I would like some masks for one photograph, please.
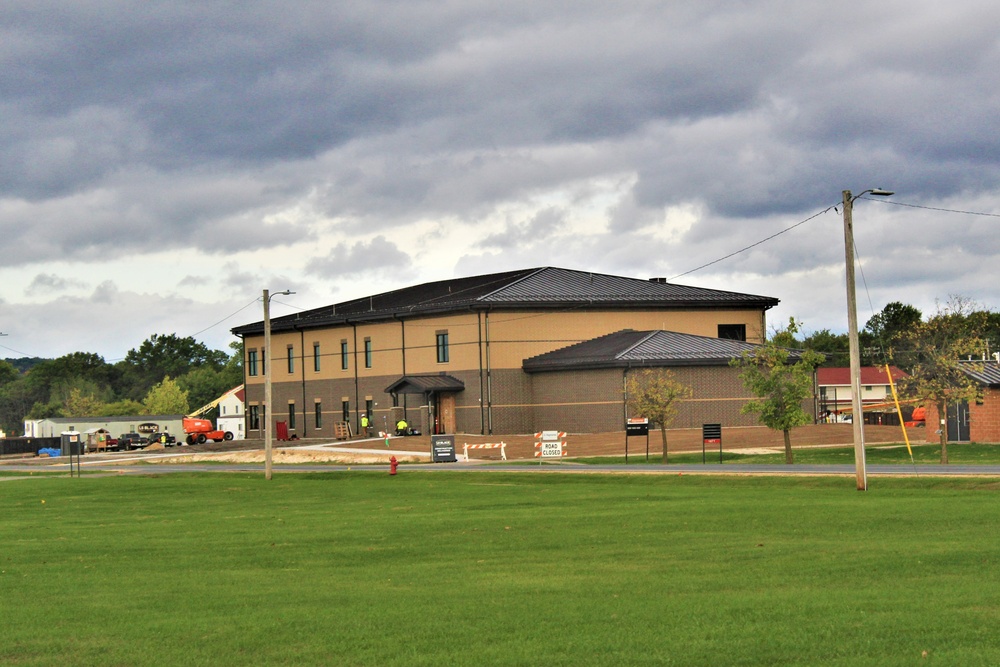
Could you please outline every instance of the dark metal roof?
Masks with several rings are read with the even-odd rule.
[[[617,309],[643,307],[663,309],[720,308],[758,308],[766,310],[780,303],[776,298],[572,270],[544,267],[426,283],[272,319],[272,331],[313,328],[350,323],[379,321],[460,311],[526,308],[588,308]],[[263,333],[263,321],[232,328],[234,334],[240,336]]]
[[[985,385],[993,387],[1000,386],[1000,362],[984,361],[986,362],[962,362],[962,368],[963,372]]]
[[[384,392],[391,394],[421,394],[438,391],[451,392],[463,391],[465,387],[464,382],[452,376],[443,374],[436,374],[432,375],[405,375],[387,387]]]
[[[741,356],[744,351],[753,351],[761,347],[755,344],[727,339],[712,338],[661,330],[653,331],[623,330],[524,360],[521,367],[527,372],[645,366],[706,366],[727,365],[731,359]],[[790,361],[797,361],[800,357],[798,350],[791,350]]]

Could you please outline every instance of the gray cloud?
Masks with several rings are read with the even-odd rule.
[[[841,189],[892,188],[905,203],[990,212],[1000,211],[999,7],[977,0],[941,3],[849,2],[837,10],[778,0],[743,3],[470,2],[430,5],[402,2],[251,2],[235,13],[229,3],[73,2],[11,0],[0,18],[0,249],[7,267],[25,267],[37,280],[26,289],[33,303],[68,287],[50,261],[114,261],[157,253],[179,258],[152,299],[175,304],[173,293],[210,283],[233,296],[221,309],[237,309],[264,285],[296,285],[312,295],[358,297],[370,285],[422,279],[429,272],[397,230],[421,220],[440,229],[460,220],[467,243],[451,252],[458,273],[550,264],[638,275],[676,275],[729,254],[840,202]],[[858,239],[877,293],[892,301],[891,290],[985,292],[1000,252],[993,225],[948,214],[864,203],[858,207]],[[683,278],[687,282],[766,292],[837,327],[823,302],[840,297],[832,286],[844,260],[838,215],[833,210],[772,241]],[[591,197],[603,209],[608,231],[579,234],[579,203]],[[694,227],[656,235],[667,208],[681,205],[699,212]],[[294,245],[300,255],[292,265],[276,258]],[[90,286],[108,279],[95,273],[80,278]]]
[[[341,243],[332,248],[326,256],[316,258],[307,263],[306,271],[310,274],[329,279],[353,276],[363,276],[388,274],[401,279],[413,275],[411,258],[393,242],[380,235],[369,241],[360,241],[353,244]]]
[[[26,290],[27,296],[33,296],[65,291],[70,288],[79,287],[84,287],[87,285],[80,281],[69,279],[53,274],[37,274]]]

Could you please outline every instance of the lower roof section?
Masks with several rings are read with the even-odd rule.
[[[386,388],[385,392],[389,394],[423,394],[435,392],[459,392],[465,389],[465,383],[452,376],[444,374],[420,374],[403,376]]]

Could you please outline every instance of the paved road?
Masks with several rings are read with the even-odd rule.
[[[714,464],[668,465],[657,464],[609,465],[585,465],[569,461],[538,464],[527,462],[519,464],[472,460],[468,462],[400,464],[399,473],[422,472],[477,471],[484,472],[663,474],[826,476],[855,476],[854,465]],[[92,473],[141,475],[183,472],[214,472],[263,473],[263,463],[167,463],[151,465],[130,465],[137,462],[176,455],[149,453],[135,453],[127,456],[97,458],[85,457],[81,460],[83,472]],[[868,477],[891,476],[931,476],[952,477],[970,476],[991,477],[1000,476],[1000,465],[868,465]],[[0,472],[45,473],[70,473],[69,461],[58,459],[0,460]],[[295,464],[273,466],[274,474],[310,472],[353,471],[388,471],[388,465]],[[12,481],[32,477],[24,476],[0,476],[0,481]],[[377,451],[384,456],[386,449]],[[405,455],[413,452],[398,452]]]

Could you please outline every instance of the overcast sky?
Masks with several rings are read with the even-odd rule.
[[[112,363],[154,333],[193,336],[215,349],[228,349],[231,327],[262,319],[261,290],[295,290],[272,301],[274,316],[431,280],[540,266],[555,266],[767,295],[782,300],[768,315],[772,326],[793,316],[811,330],[847,330],[841,191],[881,187],[897,192],[889,201],[859,199],[854,206],[860,323],[895,299],[928,311],[957,293],[997,310],[1000,212],[1000,5],[993,0],[838,2],[423,1],[175,2],[6,0],[0,10],[0,327],[0,357],[55,357],[75,351],[96,352]],[[787,233],[702,269],[687,273],[811,218]]]

